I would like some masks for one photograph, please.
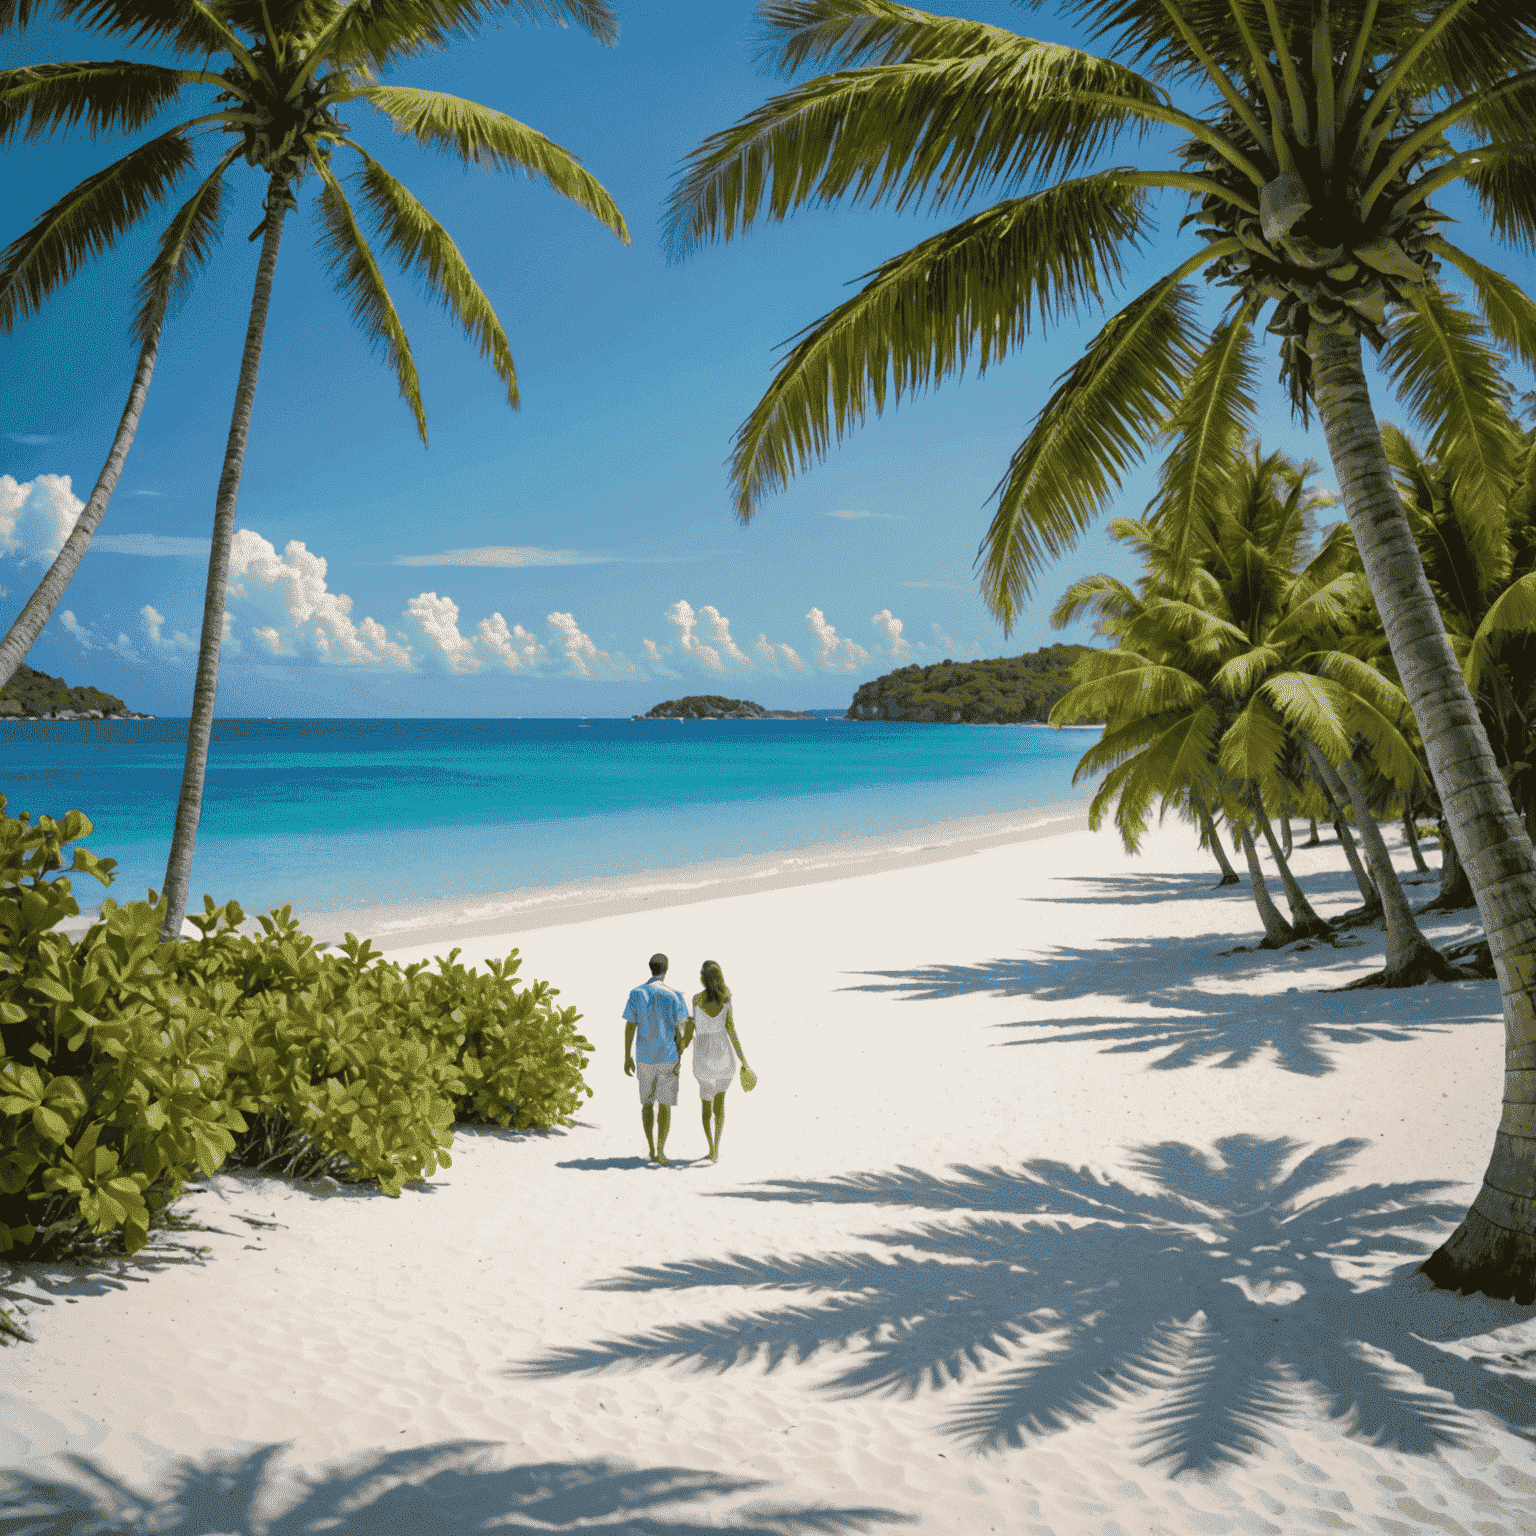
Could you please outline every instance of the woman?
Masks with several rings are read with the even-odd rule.
[[[699,1085],[702,1102],[702,1121],[709,1147],[711,1161],[719,1161],[720,1136],[723,1126],[726,1090],[736,1076],[738,1056],[743,1068],[747,1066],[735,1027],[732,999],[719,964],[707,960],[701,968],[700,977],[703,990],[692,998],[692,1014],[683,1043],[685,1047],[693,1040],[693,1071]]]

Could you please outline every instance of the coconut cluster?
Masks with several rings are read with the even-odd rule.
[[[1440,272],[1431,244],[1445,217],[1420,200],[1404,201],[1411,185],[1424,171],[1424,162],[1451,152],[1443,140],[1428,146],[1404,164],[1363,215],[1363,193],[1402,141],[1402,133],[1377,145],[1368,162],[1324,168],[1315,146],[1291,144],[1292,168],[1273,178],[1259,192],[1257,217],[1212,195],[1204,198],[1194,218],[1211,243],[1236,237],[1243,249],[1222,256],[1206,271],[1211,280],[1238,288],[1246,297],[1275,305],[1268,329],[1281,340],[1281,376],[1302,408],[1310,391],[1311,343],[1315,328],[1360,334],[1379,348],[1391,306],[1405,304]],[[1205,144],[1194,143],[1183,156],[1193,171],[1228,186],[1251,202],[1253,185]],[[1241,128],[1234,120],[1222,125],[1223,135],[1241,143]]]

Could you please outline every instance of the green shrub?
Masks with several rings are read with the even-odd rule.
[[[103,901],[102,917],[77,943],[54,929],[79,911],[62,864],[65,845],[91,832],[89,820],[74,810],[61,823],[0,814],[0,1250],[27,1257],[53,1256],[117,1236],[130,1253],[144,1245],[151,1221],[197,1171],[209,1176],[223,1164],[375,1180],[389,1193],[448,1164],[454,1120],[471,1119],[528,1129],[567,1124],[588,1090],[582,1076],[591,1047],[547,983],[520,984],[516,951],[481,974],[457,964],[457,949],[432,972],[424,963],[401,968],[350,935],[334,954],[302,933],[287,907],[260,918],[260,935],[240,934],[244,914],[234,901],[193,918],[203,937],[173,945],[158,941],[164,906]],[[113,863],[76,848],[70,870],[111,882]]]

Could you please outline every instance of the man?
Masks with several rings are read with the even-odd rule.
[[[626,1023],[625,1042],[625,1074],[636,1075],[642,1107],[642,1118],[651,1160],[661,1166],[669,1165],[664,1148],[670,1125],[670,1109],[678,1103],[682,1026],[690,1017],[690,1009],[681,995],[665,984],[669,958],[658,952],[649,959],[650,980],[630,992],[623,1016]]]

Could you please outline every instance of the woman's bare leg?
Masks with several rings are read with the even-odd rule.
[[[718,1161],[720,1153],[720,1139],[723,1128],[726,1093],[722,1091],[714,1096],[713,1102],[714,1112],[714,1133],[710,1155],[712,1160]]]

